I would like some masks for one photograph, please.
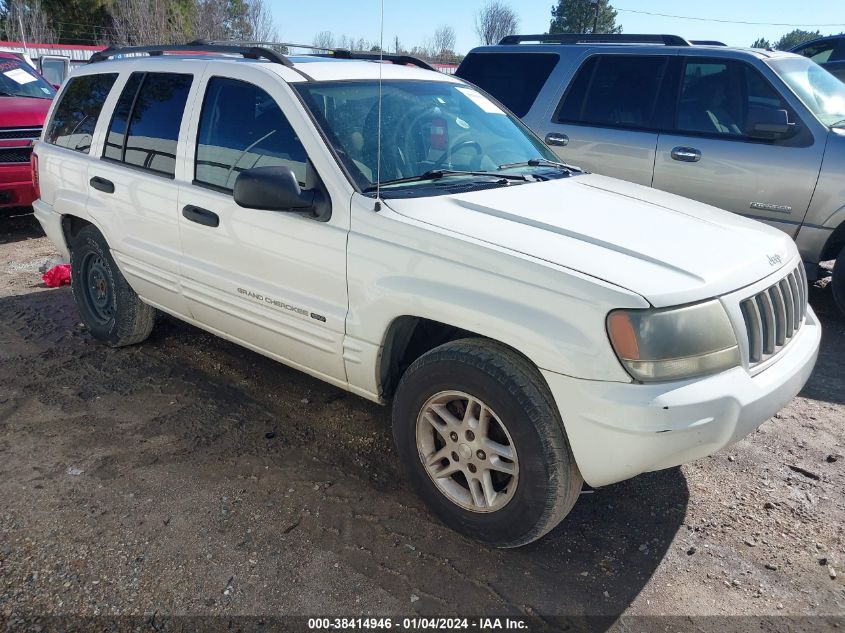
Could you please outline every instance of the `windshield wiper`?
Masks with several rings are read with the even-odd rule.
[[[46,99],[50,99],[53,97],[41,97],[36,95],[20,94],[12,93],[4,91],[0,91],[0,96],[12,97],[23,98]]]
[[[380,186],[437,180],[445,177],[458,176],[477,176],[490,177],[500,181],[508,181],[513,180],[526,181],[530,180],[524,175],[503,174],[496,172],[438,169],[431,170],[419,175],[405,178],[394,179],[381,182]],[[379,185],[371,185],[363,190],[364,194],[376,191]]]
[[[577,169],[573,167],[562,163],[541,158],[535,158],[525,161],[500,165],[497,169],[503,170],[520,167],[531,167],[546,166],[560,169],[571,172]]]

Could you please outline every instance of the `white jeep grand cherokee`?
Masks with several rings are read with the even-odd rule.
[[[815,365],[821,326],[807,302],[807,281],[794,243],[776,229],[674,195],[580,171],[564,164],[498,102],[461,80],[430,71],[418,60],[394,57],[386,65],[341,51],[305,56],[283,56],[270,49],[199,44],[107,51],[73,74],[56,100],[34,159],[41,186],[35,212],[47,234],[72,264],[72,292],[91,335],[112,347],[133,344],[148,338],[158,309],[377,403],[393,402],[393,429],[399,458],[420,495],[450,527],[497,547],[520,546],[550,531],[572,509],[584,481],[598,487],[709,455],[742,438],[785,405],[803,386]]]

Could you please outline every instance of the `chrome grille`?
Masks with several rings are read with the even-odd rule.
[[[795,269],[777,283],[740,303],[748,338],[749,363],[752,367],[769,359],[781,351],[790,341],[803,325],[806,314],[808,297],[806,273],[803,264],[799,264]]]
[[[29,140],[40,138],[42,127],[30,127],[28,128],[0,128],[0,140]]]

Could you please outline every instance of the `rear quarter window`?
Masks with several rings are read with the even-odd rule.
[[[476,85],[495,97],[519,117],[523,117],[528,113],[559,59],[559,55],[555,53],[470,53],[461,64],[455,75]]]
[[[89,153],[94,131],[105,101],[118,76],[117,72],[77,77],[70,79],[60,97],[45,135],[45,140],[49,143],[84,153]]]

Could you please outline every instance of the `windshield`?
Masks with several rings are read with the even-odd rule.
[[[770,66],[783,80],[822,123],[829,126],[838,125],[845,125],[845,84],[827,71],[809,59],[803,58],[786,58],[771,61]]]
[[[550,169],[545,165],[538,166],[535,161],[558,161],[557,157],[519,121],[477,90],[463,84],[432,81],[390,81],[383,82],[380,180],[388,193],[391,188],[426,187],[442,187],[445,183],[440,178],[414,182],[388,183],[423,176],[433,171],[470,171],[475,173],[461,176],[469,180],[486,179],[477,172],[508,172]],[[313,82],[298,84],[296,88],[359,187],[363,190],[371,189],[377,180],[379,147],[378,138],[378,81]]]
[[[0,57],[0,97],[9,96],[51,99],[55,96],[55,89],[25,62],[15,59]]]

